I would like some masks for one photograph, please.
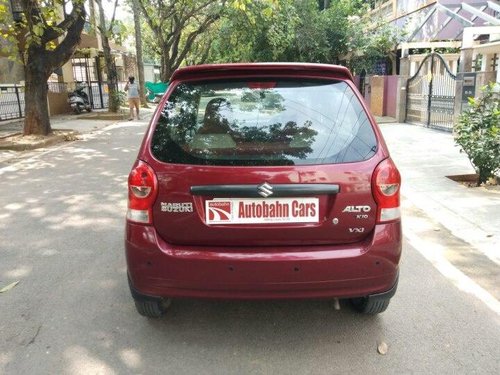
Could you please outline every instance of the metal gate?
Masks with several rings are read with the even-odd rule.
[[[72,58],[73,74],[75,82],[84,82],[88,85],[86,90],[89,97],[90,102],[93,109],[98,109],[107,108],[108,104],[108,92],[107,83],[102,82],[100,67],[100,61],[99,57],[92,58],[82,57]]]
[[[406,122],[420,124],[430,127],[448,131],[452,131],[454,120],[454,110],[456,81],[456,77],[450,70],[444,59],[438,53],[431,53],[425,57],[416,71],[415,75],[408,79],[406,89],[407,93]]]

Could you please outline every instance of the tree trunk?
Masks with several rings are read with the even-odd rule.
[[[91,27],[89,33],[90,35],[95,37],[96,35],[96,23],[95,5],[93,0],[92,0],[88,2],[89,6],[89,22]]]
[[[116,68],[114,58],[111,53],[111,49],[109,43],[108,32],[105,21],[104,12],[101,0],[96,0],[99,8],[99,22],[100,34],[103,47],[103,51],[107,72],[107,79],[109,99],[108,100],[108,112],[118,112],[120,105],[118,95],[118,84]]]
[[[144,74],[143,50],[142,43],[142,38],[140,18],[140,11],[139,6],[137,2],[138,0],[133,0],[133,8],[134,24],[135,32],[136,52],[136,56],[138,69],[139,89],[140,100],[142,106],[148,108],[144,90],[145,79]]]
[[[320,0],[318,1],[319,5],[319,9],[322,10],[328,9],[330,6],[330,0]]]
[[[51,131],[47,98],[48,92],[47,82],[50,75],[54,70],[60,67],[71,58],[80,40],[80,35],[85,24],[86,10],[83,2],[71,1],[73,8],[69,14],[65,13],[63,19],[58,23],[50,25],[44,21],[43,15],[40,11],[40,4],[34,0],[23,0],[21,4],[24,11],[24,18],[26,22],[26,28],[23,32],[24,36],[18,39],[19,51],[23,57],[25,77],[25,104],[24,135],[49,135]],[[33,35],[35,25],[42,28],[42,34],[38,33],[36,42],[30,39]],[[52,3],[47,5],[49,11],[56,5]],[[50,44],[57,40],[54,47],[48,48]]]
[[[490,177],[494,176],[493,171],[492,171],[487,168],[483,167],[478,167],[478,179],[477,186],[481,186],[481,184],[486,183]]]
[[[162,82],[166,82],[170,80],[171,74],[170,62],[167,58],[169,55],[169,50],[162,49],[161,62],[161,72],[160,77]]]
[[[47,77],[32,74],[30,77],[26,76],[25,85],[25,117],[23,133],[26,135],[34,134],[41,135],[48,135],[52,131],[50,123],[47,99],[48,90],[47,85]]]
[[[119,109],[120,105],[118,95],[118,85],[116,68],[114,58],[111,53],[108,39],[106,36],[106,43],[103,42],[103,48],[104,56],[106,67],[107,74],[108,96],[108,111],[116,113]]]
[[[30,49],[28,58],[29,64],[25,66],[25,116],[23,133],[26,135],[34,134],[39,135],[47,135],[51,133],[51,129],[48,106],[47,99],[48,90],[47,81],[49,76],[45,71],[45,60],[43,57],[43,52],[38,49]]]

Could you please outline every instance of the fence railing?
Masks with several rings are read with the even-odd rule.
[[[58,93],[64,93],[68,92],[68,84],[63,82],[47,82],[49,92]]]
[[[0,84],[0,121],[23,118],[25,113],[25,108],[24,93],[25,89],[23,85],[11,84]],[[93,109],[103,109],[108,107],[109,100],[108,87],[106,82],[91,81],[87,83],[87,87],[85,90],[89,95],[91,103]],[[62,82],[47,82],[49,92],[58,93],[66,93],[73,90],[76,85]],[[123,92],[126,82],[118,82],[118,89]]]
[[[89,81],[88,86],[85,90],[88,92],[91,103],[93,109],[99,109],[108,108],[109,104],[109,91],[107,82]],[[123,92],[126,82],[118,82],[118,90]]]
[[[24,111],[25,107],[24,98],[24,86],[13,84],[2,84],[0,87],[0,121],[20,118],[24,117]]]
[[[3,121],[13,119],[23,118],[25,113],[25,105],[24,96],[25,88],[23,85],[11,84],[0,84],[0,121]],[[63,93],[67,92],[67,83],[51,82],[46,83],[50,92],[59,93]]]

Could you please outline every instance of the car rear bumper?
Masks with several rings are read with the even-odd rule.
[[[400,221],[376,226],[372,234],[362,242],[351,245],[266,247],[209,247],[172,245],[165,242],[159,237],[153,227],[127,223],[125,243],[129,278],[133,295],[147,297],[185,297],[234,299],[299,298],[349,298],[390,293],[397,281],[402,239]]]

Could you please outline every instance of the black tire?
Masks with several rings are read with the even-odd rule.
[[[355,298],[350,300],[353,307],[356,311],[364,314],[375,315],[384,312],[388,307],[390,302],[390,298],[374,298],[365,297],[361,298]]]
[[[92,112],[92,108],[90,106],[86,108],[86,110],[88,113]]]
[[[82,107],[81,106],[77,104],[78,105],[76,105],[74,110],[76,114],[81,114],[82,110]]]
[[[171,299],[165,299],[167,300],[159,299],[149,300],[135,300],[135,305],[137,310],[140,315],[150,318],[159,318],[164,315],[171,303]]]

